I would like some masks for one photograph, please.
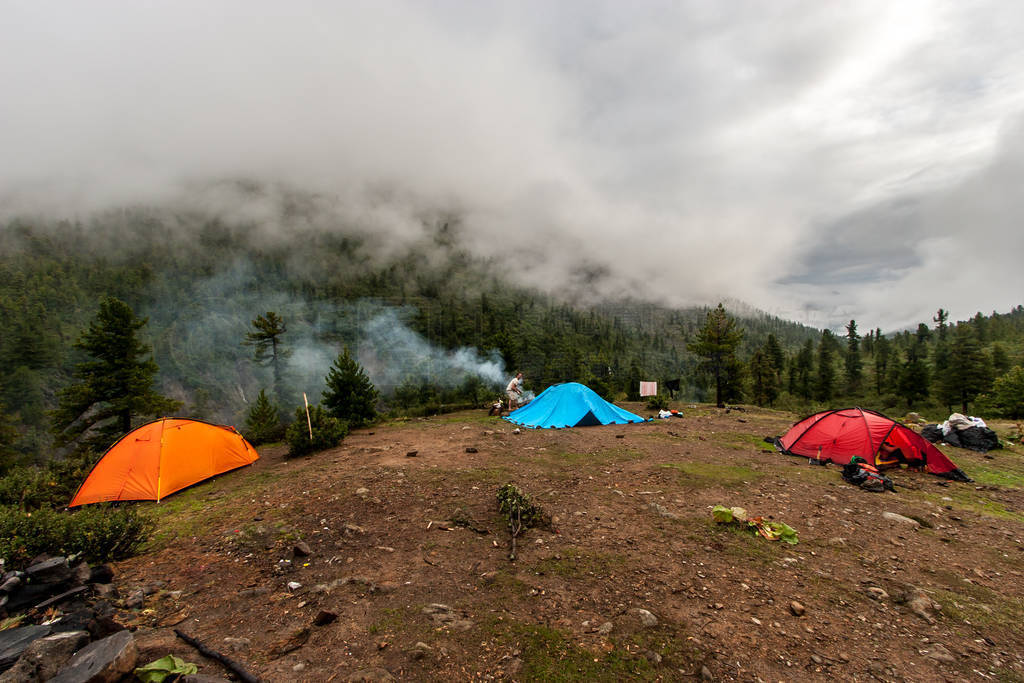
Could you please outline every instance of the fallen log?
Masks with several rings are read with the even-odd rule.
[[[262,679],[249,673],[241,664],[230,658],[220,653],[210,649],[198,640],[187,635],[178,629],[174,629],[174,633],[185,642],[199,651],[202,655],[215,660],[219,662],[235,674],[245,683],[263,683]]]

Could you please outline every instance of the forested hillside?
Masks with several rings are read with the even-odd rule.
[[[390,410],[437,410],[444,404],[479,404],[496,396],[511,372],[524,371],[528,388],[538,392],[555,381],[581,381],[612,398],[636,394],[639,380],[681,380],[680,399],[702,401],[714,397],[707,366],[693,341],[708,319],[709,308],[674,310],[648,303],[625,300],[588,305],[513,284],[500,264],[476,258],[463,248],[455,221],[430,221],[422,237],[403,245],[387,245],[353,229],[313,227],[276,234],[263,228],[196,216],[133,208],[78,223],[20,220],[4,225],[0,234],[0,295],[3,422],[0,431],[6,461],[47,459],[53,450],[51,415],[60,391],[72,383],[74,370],[89,355],[75,346],[106,296],[125,302],[146,324],[139,330],[158,367],[157,386],[165,396],[181,402],[180,414],[241,425],[260,390],[269,391],[285,416],[302,403],[302,393],[317,401],[332,361],[347,347],[362,364]],[[993,381],[1021,364],[1024,353],[1024,308],[1006,314],[978,315],[962,324],[925,324],[915,333],[838,336],[766,315],[735,317],[743,334],[729,361],[727,400],[802,407],[853,402],[885,408],[921,405],[961,405],[964,370],[972,372],[968,400],[991,390]],[[252,346],[244,343],[257,317],[272,312],[283,321],[277,383],[270,363],[257,363]]]

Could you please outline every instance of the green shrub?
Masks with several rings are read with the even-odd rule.
[[[45,507],[61,508],[67,505],[80,484],[86,477],[97,459],[97,455],[89,450],[69,455],[63,459],[51,461],[42,467],[32,466],[21,466],[11,469],[4,477],[0,478],[0,505],[13,506],[29,511]]]
[[[656,395],[649,397],[646,407],[652,410],[667,410],[669,407],[669,399],[659,395]]]
[[[29,512],[10,506],[0,506],[0,554],[9,568],[23,567],[32,558],[42,553],[65,554],[81,553],[89,562],[101,562],[126,558],[137,552],[153,530],[153,522],[132,507],[91,506],[75,512],[67,513],[44,508]]]
[[[323,394],[322,403],[333,417],[348,421],[351,426],[358,427],[371,423],[377,416],[376,406],[379,395],[360,364],[352,358],[347,348],[336,359],[325,380],[326,388]]]
[[[286,431],[286,439],[289,446],[287,457],[298,457],[314,452],[325,450],[337,446],[348,433],[348,423],[330,416],[318,405],[309,407],[309,422],[307,422],[305,409],[301,407],[296,410],[295,419]],[[312,439],[309,431],[310,423],[312,427]]]

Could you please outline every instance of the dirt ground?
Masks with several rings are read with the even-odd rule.
[[[1024,681],[1024,450],[1017,447],[982,454],[943,448],[976,482],[955,484],[928,474],[898,471],[896,493],[867,493],[842,482],[838,469],[775,453],[761,438],[783,433],[799,416],[751,408],[729,411],[682,405],[684,417],[635,425],[513,432],[515,426],[479,411],[389,423],[350,434],[339,448],[298,460],[284,460],[282,447],[263,448],[258,464],[202,484],[151,507],[159,527],[150,551],[115,567],[121,596],[142,587],[147,593],[144,607],[119,613],[135,630],[143,662],[173,653],[199,665],[201,673],[222,677],[224,669],[174,637],[177,627],[271,681],[420,680],[741,680]],[[516,561],[509,560],[510,536],[495,504],[498,487],[512,481],[551,516],[551,529],[528,528],[518,540]],[[790,546],[712,522],[712,506],[738,506],[796,528],[800,542]],[[914,524],[885,519],[885,511],[911,518]]]

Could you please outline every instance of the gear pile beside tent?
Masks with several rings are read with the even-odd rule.
[[[998,437],[994,431],[988,428],[985,422],[980,418],[963,415],[959,413],[952,413],[946,421],[941,424],[927,425],[922,428],[922,436],[932,443],[944,442],[952,446],[968,449],[984,453],[1001,447]]]
[[[967,482],[972,480],[937,448],[911,429],[878,412],[859,408],[848,408],[821,412],[800,420],[782,436],[772,440],[783,453],[811,458],[824,463],[830,462],[840,465],[847,465],[855,455],[863,458],[869,464],[880,469],[903,465],[924,469],[933,474],[954,480]]]

